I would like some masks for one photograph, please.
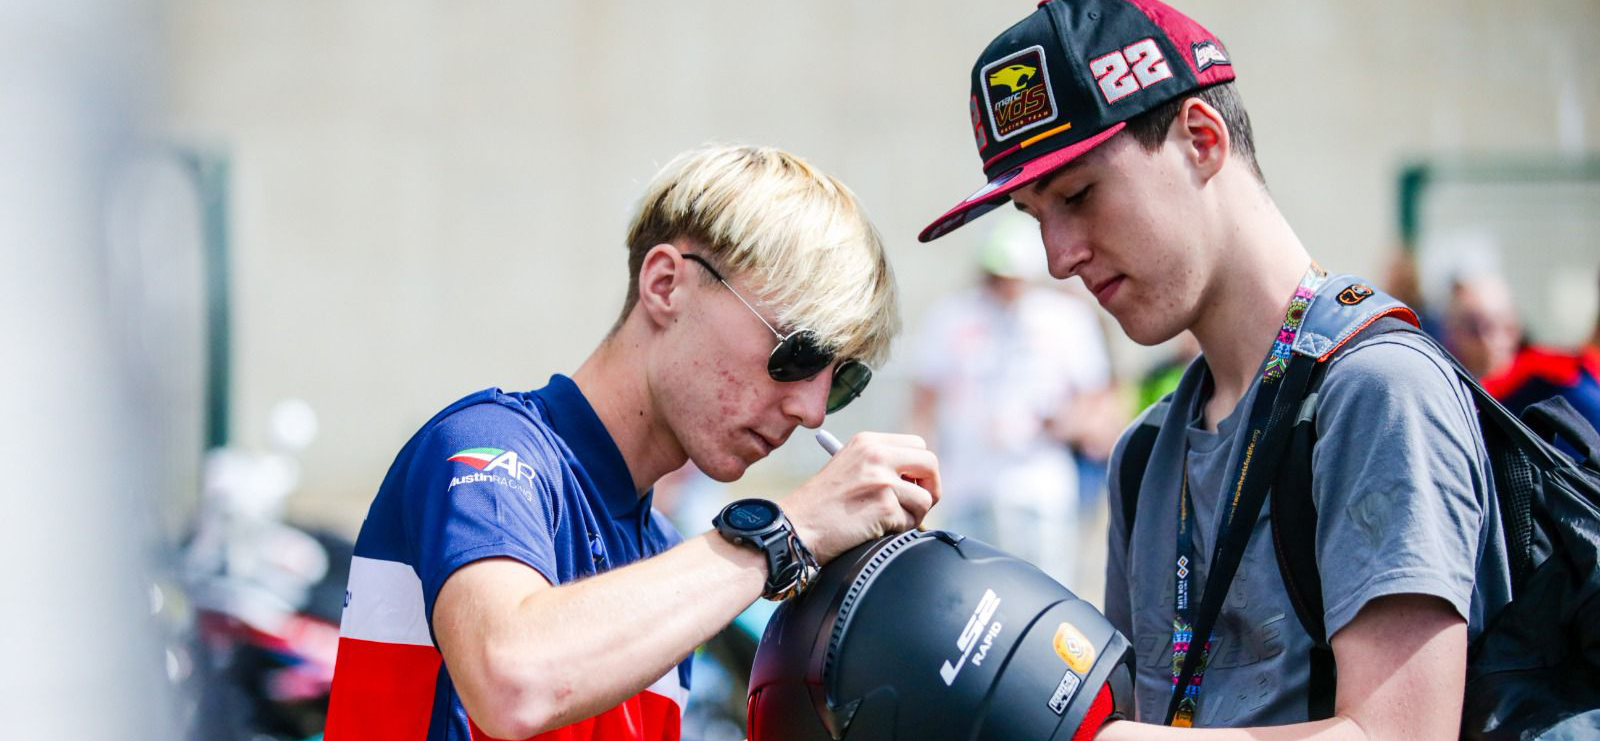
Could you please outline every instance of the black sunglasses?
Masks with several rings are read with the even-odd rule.
[[[685,253],[683,257],[703,267],[749,309],[773,334],[778,341],[769,357],[768,372],[773,379],[780,382],[795,382],[808,380],[824,370],[833,362],[834,354],[822,345],[815,334],[807,330],[799,330],[786,335],[781,334],[767,322],[755,308],[738,293],[708,261],[697,255]],[[861,361],[852,359],[844,361],[834,370],[825,411],[830,414],[843,408],[860,395],[872,377],[872,369]]]

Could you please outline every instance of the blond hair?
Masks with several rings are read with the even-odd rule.
[[[840,358],[857,358],[877,366],[887,357],[890,341],[900,328],[896,290],[881,238],[848,188],[796,156],[769,147],[710,145],[680,154],[660,170],[648,186],[628,230],[630,284],[618,327],[637,303],[639,274],[645,254],[657,244],[686,240],[731,280],[736,274],[754,295],[747,297],[775,313],[776,326],[782,331],[811,330]]]

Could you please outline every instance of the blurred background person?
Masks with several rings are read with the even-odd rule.
[[[1090,307],[1075,298],[1037,283],[1045,274],[1044,252],[1036,227],[1014,216],[1001,222],[978,252],[979,285],[942,300],[929,311],[913,348],[914,384],[909,427],[926,438],[940,458],[945,491],[937,515],[944,525],[1032,561],[1070,588],[1077,588],[1073,553],[1077,551],[1078,470],[1071,444],[1091,438],[1094,427],[1077,414],[1076,402],[1105,393],[1111,381],[1104,337]]]
[[[1478,377],[1485,389],[1514,413],[1520,414],[1526,407],[1557,395],[1567,400],[1590,424],[1600,428],[1600,350],[1590,344],[1570,350],[1527,343],[1511,288],[1498,273],[1478,272],[1461,275],[1455,280],[1444,325],[1444,343],[1469,371]]]
[[[1384,290],[1413,309],[1423,330],[1436,338],[1443,338],[1444,331],[1439,317],[1425,297],[1419,272],[1418,257],[1414,250],[1402,245],[1392,253],[1385,266],[1382,280]]]
[[[1504,280],[1490,272],[1475,272],[1458,276],[1454,281],[1444,327],[1444,342],[1465,368],[1480,379],[1502,375],[1514,363],[1522,344],[1522,330],[1511,290]]]

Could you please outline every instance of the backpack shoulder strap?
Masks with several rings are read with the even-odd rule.
[[[1310,655],[1309,716],[1312,720],[1332,717],[1335,696],[1336,670],[1324,620],[1324,603],[1315,547],[1318,515],[1313,496],[1313,450],[1316,440],[1315,410],[1328,365],[1358,342],[1348,342],[1331,353],[1327,361],[1319,363],[1294,424],[1283,463],[1272,489],[1270,511],[1274,549],[1283,583],[1300,624],[1313,641]],[[1396,331],[1419,331],[1403,319],[1384,317],[1373,322],[1351,338]]]
[[[1166,418],[1172,397],[1170,392],[1149,408],[1141,417],[1139,422],[1134,428],[1123,451],[1118,470],[1119,491],[1123,516],[1123,531],[1125,539],[1131,538],[1137,507],[1139,491],[1149,463],[1162,421]]]
[[[1335,282],[1333,298],[1341,305],[1336,311],[1312,312],[1296,342],[1296,350],[1318,361],[1293,424],[1284,459],[1272,486],[1270,511],[1274,550],[1285,589],[1301,625],[1313,641],[1309,657],[1308,716],[1312,721],[1333,715],[1336,686],[1336,666],[1326,631],[1322,586],[1316,555],[1317,514],[1312,489],[1313,450],[1316,439],[1315,411],[1325,374],[1333,361],[1358,344],[1355,340],[1382,333],[1399,331],[1418,332],[1414,313],[1398,301],[1384,296],[1359,313],[1345,299],[1380,296],[1358,282],[1341,287]]]
[[[1356,336],[1381,319],[1387,317],[1400,319],[1416,327],[1421,325],[1414,312],[1402,302],[1353,276],[1335,275],[1327,278],[1308,309],[1301,328],[1295,337],[1294,350],[1296,354],[1312,357],[1325,366],[1334,354],[1345,348]]]

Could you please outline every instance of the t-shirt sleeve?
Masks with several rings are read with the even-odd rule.
[[[658,533],[659,545],[653,548],[651,552],[647,553],[647,557],[657,555],[679,545],[683,542],[683,537],[671,520],[661,511],[652,509],[650,513],[651,520],[654,530]]]
[[[1348,352],[1328,369],[1317,411],[1318,440],[1313,451],[1313,492],[1318,508],[1317,556],[1322,577],[1326,626],[1330,637],[1350,622],[1369,601],[1393,594],[1421,594],[1443,598],[1464,618],[1469,615],[1480,532],[1492,494],[1484,472],[1481,443],[1470,398],[1445,361],[1417,338],[1385,336],[1367,341]]]
[[[530,420],[520,412],[493,402],[464,407],[439,421],[420,437],[408,469],[404,491],[406,526],[415,557],[430,625],[435,598],[447,577],[466,564],[489,557],[510,557],[530,566],[552,584],[558,583],[554,542],[556,492],[561,483],[553,452]]]
[[[1126,536],[1127,528],[1122,507],[1121,472],[1127,444],[1134,430],[1144,421],[1142,414],[1123,434],[1115,446],[1110,458],[1107,477],[1108,511],[1107,553],[1104,604],[1105,614],[1112,624],[1129,639],[1133,641],[1130,586],[1127,575],[1128,540]]]

